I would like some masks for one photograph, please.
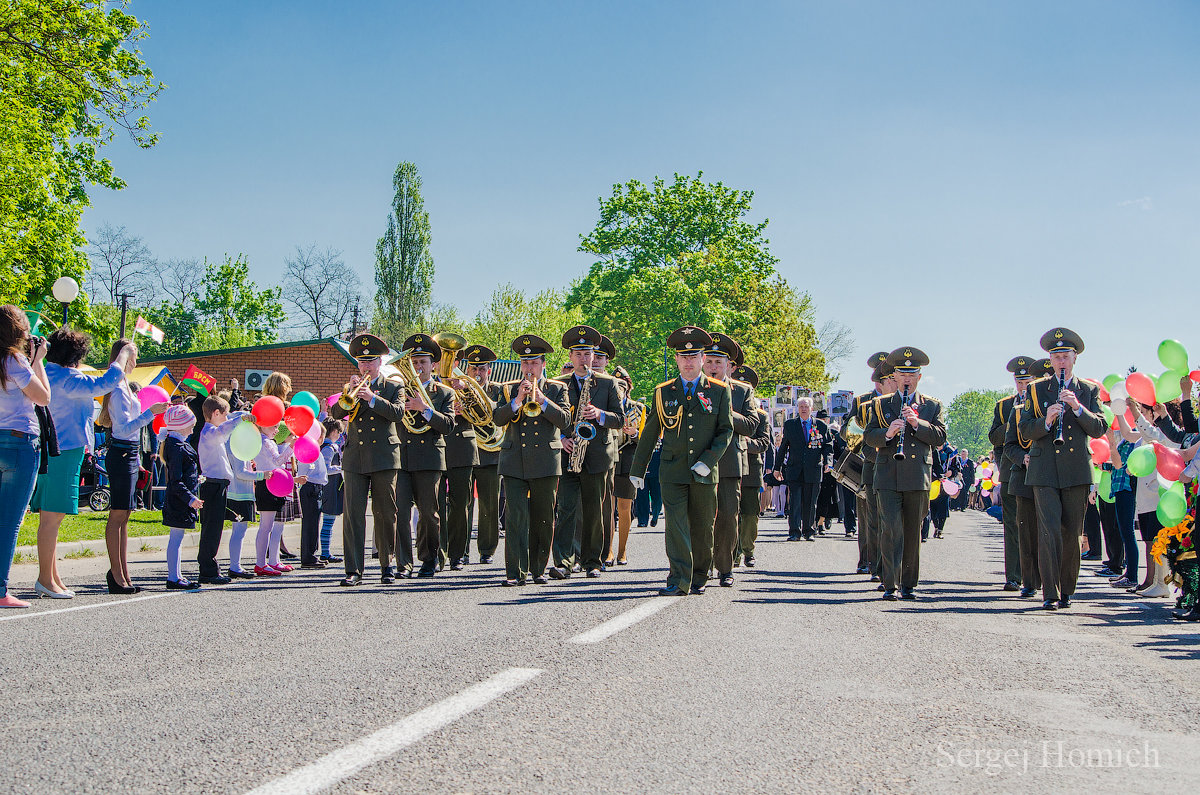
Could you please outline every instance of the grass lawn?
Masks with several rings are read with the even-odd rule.
[[[108,512],[99,513],[88,511],[73,516],[67,515],[59,529],[59,541],[64,542],[103,539]],[[167,531],[163,525],[160,511],[145,510],[132,512],[129,524],[129,537],[165,535]],[[38,514],[28,512],[20,529],[17,542],[18,546],[36,544],[36,536],[38,521]]]

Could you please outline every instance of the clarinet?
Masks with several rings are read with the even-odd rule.
[[[907,422],[899,435],[899,439],[896,451],[893,455],[893,459],[898,461],[905,459],[905,437],[907,430]],[[907,386],[905,386],[902,392],[902,408],[908,405],[909,395]]]
[[[1064,433],[1064,426],[1066,406],[1061,399],[1057,400],[1061,410],[1058,420],[1057,434],[1053,442],[1054,445],[1059,446],[1065,444]],[[1065,368],[1060,368],[1059,375],[1059,385],[1060,395],[1065,386]]]

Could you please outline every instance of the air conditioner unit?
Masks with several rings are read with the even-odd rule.
[[[244,386],[247,391],[261,391],[266,380],[273,372],[272,370],[247,369],[245,372]]]

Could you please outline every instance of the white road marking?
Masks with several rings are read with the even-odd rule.
[[[603,623],[592,629],[572,637],[568,642],[574,644],[591,644],[600,642],[623,630],[680,601],[680,598],[670,598],[656,597]]]
[[[177,593],[159,593],[132,597],[128,599],[116,600],[92,604],[33,612],[23,612],[0,616],[0,621],[6,621],[46,617],[76,611],[121,606],[141,601],[162,598],[170,596],[180,596],[187,592],[179,592]]]
[[[363,768],[392,755],[415,742],[528,682],[542,673],[542,669],[510,668],[464,690],[377,731],[316,761],[250,791],[247,795],[299,795],[319,792],[351,776]]]

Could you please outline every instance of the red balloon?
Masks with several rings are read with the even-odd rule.
[[[1156,442],[1154,446],[1157,458],[1157,471],[1165,480],[1173,482],[1178,480],[1186,465],[1180,453],[1176,450],[1168,448]]]
[[[315,418],[310,408],[302,405],[292,405],[284,413],[283,418],[283,422],[288,429],[295,435],[299,437],[303,436],[310,428],[315,420]]]
[[[1136,428],[1135,420],[1130,410],[1127,409],[1123,415],[1127,423],[1131,429]],[[1111,428],[1119,431],[1120,429],[1118,419],[1119,419],[1118,415],[1114,415],[1113,419],[1110,426]]]
[[[1111,397],[1108,391],[1101,382],[1089,378],[1080,379],[1090,383],[1097,387],[1100,401],[1106,403],[1111,401]]]
[[[1189,374],[1189,376],[1193,382],[1200,382],[1200,370],[1192,370]]]
[[[157,435],[162,430],[165,420],[165,416],[162,414],[155,416],[152,422],[152,430]]]
[[[1095,438],[1090,440],[1089,447],[1091,448],[1093,461],[1096,465],[1100,465],[1109,461],[1111,453],[1110,446],[1106,438]]]
[[[1143,405],[1152,405],[1156,404],[1155,385],[1152,379],[1144,373],[1134,372],[1127,377],[1125,383],[1128,394]]]
[[[251,412],[259,426],[266,427],[277,425],[284,417],[284,404],[279,398],[272,396],[262,396],[254,403]]]

